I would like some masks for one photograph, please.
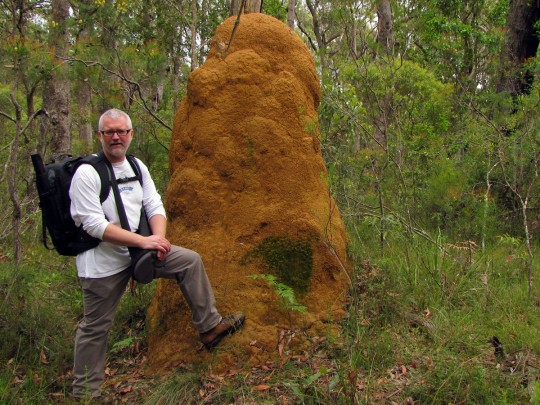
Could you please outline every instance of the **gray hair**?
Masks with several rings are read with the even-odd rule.
[[[128,114],[121,110],[115,108],[105,111],[100,117],[98,123],[98,129],[99,131],[103,130],[103,120],[105,117],[114,118],[125,117],[129,128],[125,128],[128,129],[132,129],[132,123],[131,119]]]

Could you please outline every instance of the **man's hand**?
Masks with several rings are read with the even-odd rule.
[[[159,261],[163,261],[166,257],[168,253],[169,252],[165,253],[160,252],[162,251],[157,251],[156,254],[156,256]]]
[[[166,218],[160,215],[155,215],[150,220],[150,225],[154,234],[150,236],[144,236],[131,232],[127,231],[116,225],[109,223],[103,235],[103,240],[122,246],[135,247],[148,250],[156,250],[158,260],[163,261],[171,249],[171,243],[165,238],[166,224]]]
[[[150,250],[155,250],[157,253],[157,257],[160,261],[164,259],[171,250],[171,244],[166,238],[156,235],[152,235],[143,238],[139,246],[140,248]]]
[[[149,219],[150,226],[154,235],[159,238],[166,241],[167,245],[166,250],[156,250],[157,255],[157,259],[161,261],[164,260],[171,248],[171,244],[164,236],[166,233],[166,218],[161,215],[154,215]],[[161,235],[163,236],[156,236]]]

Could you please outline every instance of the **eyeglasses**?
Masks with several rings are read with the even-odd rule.
[[[117,136],[125,136],[129,134],[129,132],[133,129],[110,129],[112,130],[100,131],[103,135],[104,135],[108,137],[112,137],[115,133],[119,135]]]

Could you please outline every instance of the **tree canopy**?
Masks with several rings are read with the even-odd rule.
[[[524,1],[398,1],[310,0],[286,3],[274,0],[263,2],[262,11],[291,24],[314,54],[324,94],[320,109],[321,141],[334,192],[340,203],[352,211],[348,215],[376,219],[382,249],[387,232],[398,222],[406,231],[443,229],[458,238],[489,239],[505,232],[532,240],[536,236],[538,183],[537,88],[538,5]],[[203,63],[216,27],[242,5],[218,0],[170,1],[58,0],[50,1],[2,2],[1,66],[0,89],[1,160],[7,162],[1,175],[8,187],[2,198],[5,219],[13,219],[2,231],[4,238],[20,238],[16,230],[37,212],[28,155],[37,151],[47,156],[57,152],[88,153],[96,148],[93,132],[100,111],[113,106],[123,108],[135,117],[138,135],[133,142],[137,153],[150,164],[163,191],[168,179],[167,154],[174,113],[185,92],[189,73]]]

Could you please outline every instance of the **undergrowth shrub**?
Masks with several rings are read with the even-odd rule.
[[[0,313],[0,361],[6,366],[0,373],[0,384],[6,388],[1,395],[0,402],[20,397],[27,403],[40,403],[49,391],[64,390],[61,376],[71,367],[72,355],[72,346],[65,343],[73,340],[73,326],[81,309],[81,299],[74,268],[70,259],[50,256],[38,248],[34,253],[36,257],[29,256],[22,264],[16,266],[8,262],[0,262],[0,290],[1,294]]]
[[[155,290],[155,283],[151,283],[144,285],[136,283],[134,292],[127,291],[123,296],[118,307],[114,322],[109,337],[109,355],[111,358],[122,359],[121,364],[138,355],[140,351],[145,346],[146,338],[146,311],[149,305]]]
[[[24,403],[49,403],[52,393],[61,399],[69,395],[71,382],[70,373],[73,361],[73,345],[76,327],[83,314],[82,295],[73,258],[62,257],[53,252],[48,252],[40,245],[25,248],[26,253],[21,264],[17,266],[6,260],[0,262],[0,361],[3,366],[0,370],[0,403],[10,404],[20,400]],[[145,312],[154,290],[154,284],[137,287],[137,297],[126,293],[122,299],[109,338],[109,355],[113,358],[129,359],[136,355],[136,350],[144,346],[145,336]]]
[[[384,398],[394,390],[399,390],[402,399],[410,398],[421,403],[523,403],[533,399],[535,382],[540,376],[533,366],[514,373],[508,366],[515,355],[533,360],[540,355],[540,341],[538,337],[540,300],[529,294],[524,261],[520,258],[523,244],[489,245],[484,251],[474,242],[463,244],[448,242],[441,234],[428,237],[417,235],[412,236],[387,230],[383,250],[376,237],[363,237],[362,242],[354,241],[349,246],[357,264],[355,286],[351,294],[350,316],[344,328],[350,342],[349,365],[358,375],[363,390],[355,393],[357,400],[369,402],[372,398]],[[497,337],[503,345],[505,358],[496,358],[493,337]],[[367,230],[360,222],[348,228]],[[532,291],[537,291],[539,286],[537,280]],[[538,272],[538,265],[534,264],[534,272]],[[378,232],[375,227],[370,234]]]

